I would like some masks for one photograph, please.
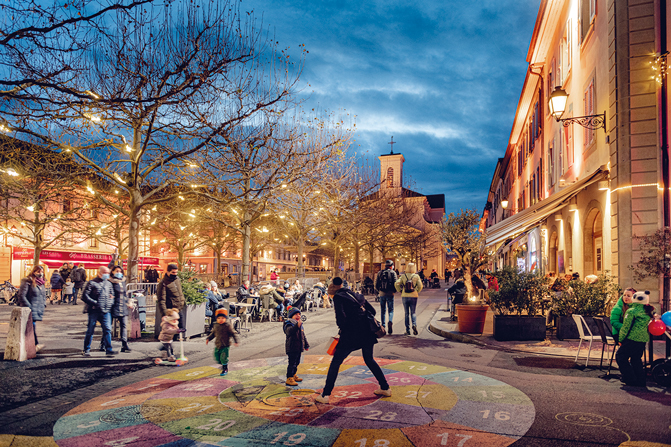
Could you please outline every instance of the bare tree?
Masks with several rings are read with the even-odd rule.
[[[58,50],[64,50],[78,35],[87,37],[86,43],[61,58],[50,58],[48,52],[32,59],[33,45],[16,46],[11,58],[16,67],[14,84],[21,85],[20,94],[5,94],[1,109],[7,119],[5,127],[19,138],[38,142],[48,148],[71,154],[76,161],[91,168],[106,184],[92,182],[86,185],[95,191],[110,184],[128,197],[128,203],[120,204],[100,199],[129,218],[128,243],[130,279],[136,279],[141,211],[157,204],[178,200],[186,186],[205,187],[200,181],[205,177],[196,162],[198,153],[211,146],[218,137],[260,119],[263,115],[281,113],[291,101],[291,94],[300,74],[301,64],[293,65],[257,25],[254,16],[242,13],[233,2],[212,2],[202,5],[184,0],[157,5],[147,3],[141,8],[115,10],[78,24],[77,36],[57,39],[53,43]],[[34,81],[20,84],[18,74],[50,81],[44,84]]]

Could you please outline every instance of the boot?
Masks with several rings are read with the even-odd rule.
[[[391,335],[392,335],[393,331],[392,329],[393,325],[392,322],[388,322],[388,326],[387,324],[388,330],[388,334]]]
[[[418,332],[417,327],[418,326],[414,325],[412,327],[414,335],[418,335]]]
[[[286,385],[291,386],[298,386],[298,384],[295,380],[294,377],[288,377],[286,381]]]
[[[102,352],[106,351],[104,344],[101,342],[99,346],[99,351]]]
[[[224,376],[227,375],[228,371],[228,369],[227,364],[223,364],[225,365],[222,365],[222,373],[221,371],[220,376]]]
[[[295,374],[293,377],[294,381],[298,382],[302,382],[303,380],[303,379],[299,377]]]
[[[126,341],[122,341],[122,345],[121,352],[131,352],[131,348],[128,345]]]

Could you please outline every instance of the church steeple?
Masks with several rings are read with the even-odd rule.
[[[381,185],[380,190],[396,190],[400,193],[402,186],[404,158],[402,154],[393,152],[393,145],[398,143],[394,141],[392,135],[390,143],[391,149],[390,153],[379,156],[380,164],[380,172],[381,176],[380,183]]]

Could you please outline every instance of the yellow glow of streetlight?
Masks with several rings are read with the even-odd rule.
[[[10,132],[10,128],[4,125],[0,124],[0,132],[6,133]]]
[[[31,205],[27,207],[27,211],[28,210],[32,212],[34,211],[34,205]]]
[[[180,195],[178,196],[180,200],[184,201],[185,200],[183,196]]]
[[[134,150],[133,149],[130,145],[126,144],[125,147],[126,152],[130,153]]]
[[[95,123],[99,123],[103,120],[102,119],[100,116],[93,114],[87,114],[89,115],[85,115],[90,121]]]
[[[286,188],[287,186],[287,184],[282,184],[281,186],[282,188]]]
[[[183,230],[187,227],[185,226],[181,226],[180,224],[180,230]]]
[[[20,175],[13,169],[11,168],[8,168],[5,172],[9,175],[15,177]]]

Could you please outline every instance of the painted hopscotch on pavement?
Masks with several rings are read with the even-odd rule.
[[[228,375],[221,377],[217,366],[185,369],[117,389],[80,405],[59,419],[54,427],[54,439],[60,447],[104,447],[203,446],[253,447],[270,446],[328,447],[445,446],[449,447],[508,446],[524,435],[534,422],[535,410],[530,399],[518,389],[499,381],[470,372],[416,362],[384,359],[377,359],[391,387],[392,397],[382,398],[372,393],[379,386],[361,357],[349,357],[342,366],[328,405],[314,402],[314,398],[324,385],[331,356],[305,355],[297,373],[304,379],[297,388],[285,386],[286,356],[233,363]]]

